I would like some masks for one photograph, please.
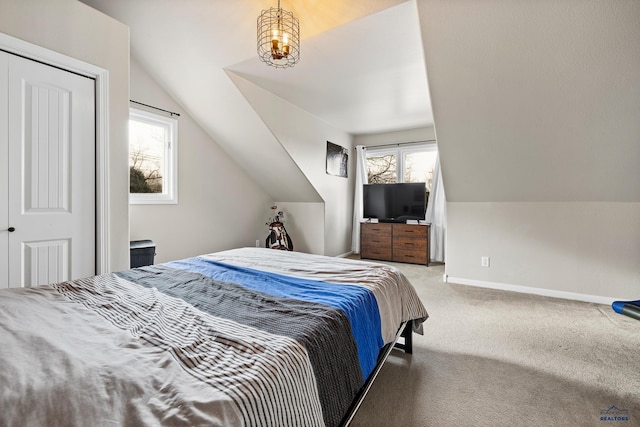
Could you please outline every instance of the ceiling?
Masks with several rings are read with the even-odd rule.
[[[310,0],[285,0],[281,2],[282,8],[293,12],[301,21],[301,61],[291,69],[275,69],[259,61],[256,52],[256,20],[261,11],[277,4],[277,0],[135,0],[81,0],[87,4],[130,26],[131,56],[152,76],[188,111],[193,112],[199,121],[213,120],[196,112],[206,110],[214,90],[206,91],[208,77],[222,69],[236,74],[283,98],[337,128],[352,134],[368,134],[429,126],[433,124],[417,10],[415,1],[389,0],[329,0],[321,2]],[[205,129],[212,129],[213,123],[201,123]]]

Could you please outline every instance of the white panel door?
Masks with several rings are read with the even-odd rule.
[[[8,87],[7,83],[8,79],[8,61],[9,55],[0,51],[0,288],[8,286],[9,280],[8,263],[9,251],[8,242],[9,238],[8,223],[8,154]]]
[[[9,286],[33,286],[95,275],[95,82],[91,79],[13,55],[8,56],[8,224],[14,231],[8,233],[8,255]]]

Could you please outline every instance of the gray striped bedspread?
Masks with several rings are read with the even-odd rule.
[[[364,331],[356,330],[357,315],[314,297],[295,298],[280,294],[280,288],[297,282],[311,286],[315,292],[356,295],[363,289],[372,294],[380,320],[376,326],[382,345],[392,341],[400,323],[414,318],[417,332],[428,315],[410,283],[399,271],[384,264],[247,247],[190,259],[40,287],[0,291],[0,426],[168,425],[203,426],[336,426],[369,373],[361,351]],[[226,265],[238,274],[254,273],[267,283],[262,287],[217,279],[214,273]]]

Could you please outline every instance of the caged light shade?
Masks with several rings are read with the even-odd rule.
[[[257,21],[257,49],[260,60],[271,66],[278,68],[283,68],[292,67],[300,60],[300,40],[299,21],[291,13],[280,8],[280,1],[278,0],[278,7],[263,10]]]

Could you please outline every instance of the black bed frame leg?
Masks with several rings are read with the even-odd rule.
[[[398,343],[400,342],[395,343],[394,347],[400,349],[404,351],[408,354],[412,354],[413,346],[412,337],[413,321],[408,321],[405,325],[400,337],[403,337],[404,341],[403,343]]]
[[[404,337],[404,341],[405,347],[404,349],[406,354],[412,354],[413,347],[412,332],[413,326],[413,322],[412,320],[407,322],[403,331],[402,336]]]

